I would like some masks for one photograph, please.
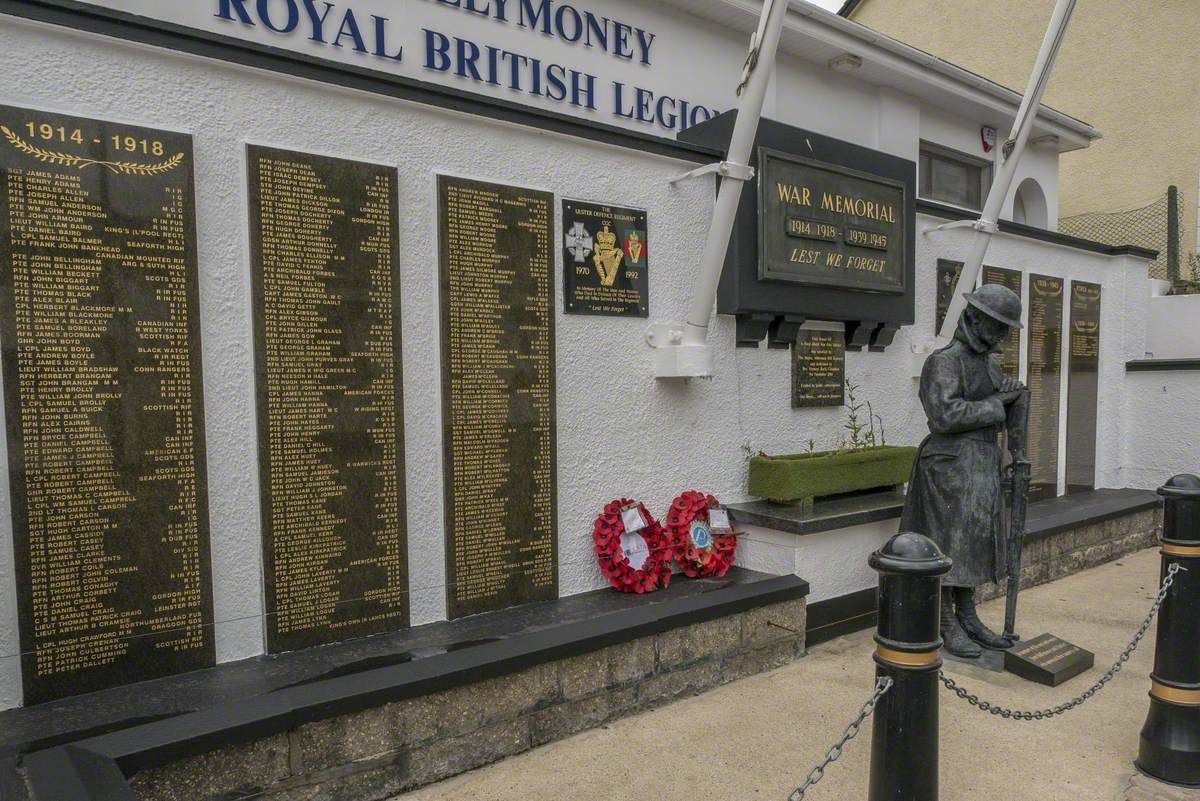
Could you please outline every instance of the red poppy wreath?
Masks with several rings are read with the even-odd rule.
[[[615,589],[628,593],[647,593],[668,585],[671,578],[670,558],[671,554],[667,537],[659,522],[649,514],[644,504],[626,499],[617,499],[608,503],[595,521],[593,537],[601,571]],[[626,523],[627,519],[630,524],[628,533]]]
[[[685,574],[690,578],[716,576],[724,576],[734,561],[737,539],[731,530],[725,536],[720,536],[720,529],[715,532],[710,517],[710,509],[720,508],[714,496],[695,491],[686,491],[674,500],[668,513],[666,528],[669,536],[670,545]]]

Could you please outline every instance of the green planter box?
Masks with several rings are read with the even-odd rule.
[[[749,491],[751,495],[775,502],[811,508],[816,498],[870,489],[903,485],[908,480],[917,451],[914,447],[883,446],[846,452],[823,452],[772,456],[760,455],[752,458],[749,473]]]

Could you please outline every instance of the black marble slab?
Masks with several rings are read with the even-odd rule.
[[[546,192],[438,175],[439,274],[440,282],[446,560],[449,617],[458,618],[558,596],[555,316],[554,196]]]
[[[1005,670],[1033,682],[1047,686],[1054,687],[1094,667],[1095,658],[1093,653],[1046,632],[1030,640],[1023,641],[1004,653],[1004,664]]]
[[[233,730],[269,726],[263,720],[285,719],[297,726],[308,710],[315,715],[335,700],[342,715],[352,712],[358,698],[394,700],[463,684],[670,629],[808,595],[808,583],[795,576],[778,577],[735,567],[723,578],[676,581],[666,590],[644,595],[625,595],[607,589],[300,651],[249,659],[183,674],[0,713],[0,758],[84,740],[91,746],[119,758],[155,742],[208,737],[218,744]]]
[[[799,535],[807,535],[899,517],[904,505],[904,494],[892,490],[843,496],[817,501],[811,510],[807,511],[800,507],[761,501],[754,501],[728,505],[735,523],[760,526]]]
[[[400,313],[397,168],[248,144],[250,233],[264,570],[268,652],[282,652],[404,628],[409,624]]]
[[[23,695],[27,705],[203,667],[215,661],[209,543],[193,142],[190,134],[0,105],[0,281],[0,327]]]

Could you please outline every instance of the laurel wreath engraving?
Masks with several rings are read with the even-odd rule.
[[[19,151],[44,163],[76,168],[80,170],[93,166],[105,167],[116,174],[147,176],[159,175],[171,171],[180,165],[184,158],[184,153],[178,153],[163,162],[152,164],[142,164],[124,161],[110,161],[91,159],[75,155],[44,149],[28,143],[4,125],[0,125],[0,131],[13,147]]]

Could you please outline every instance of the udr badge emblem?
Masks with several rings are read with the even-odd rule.
[[[692,522],[690,529],[690,535],[695,547],[702,550],[711,548],[713,544],[712,534],[708,524],[701,520],[697,519]]]
[[[571,229],[564,236],[565,247],[572,255],[576,263],[583,264],[594,247],[594,241],[582,222],[577,221]]]

